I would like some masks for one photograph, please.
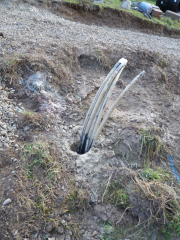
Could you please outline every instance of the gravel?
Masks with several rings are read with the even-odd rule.
[[[4,56],[6,54],[11,54],[17,51],[22,52],[33,47],[42,47],[46,44],[56,42],[61,44],[66,43],[73,45],[77,44],[80,46],[84,46],[88,44],[108,44],[109,46],[116,45],[121,45],[135,49],[140,48],[169,55],[172,55],[180,57],[179,44],[180,46],[180,39],[169,38],[135,32],[127,30],[123,30],[105,27],[101,27],[93,25],[90,26],[64,19],[52,13],[46,9],[41,8],[17,1],[4,1],[0,3],[0,32],[2,32],[5,37],[1,37],[0,56]]]

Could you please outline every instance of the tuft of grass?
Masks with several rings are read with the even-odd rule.
[[[28,178],[33,178],[34,174],[32,174],[40,168],[44,169],[45,171],[45,175],[46,175],[56,183],[56,181],[62,178],[64,174],[64,170],[62,165],[51,156],[52,148],[51,150],[48,144],[48,143],[33,142],[33,143],[25,145],[24,149],[23,150],[23,158],[26,163],[25,167]]]
[[[145,169],[143,173],[142,172],[141,176],[151,181],[158,180],[162,179],[161,178],[160,174],[152,169],[150,168],[146,168],[148,169]]]
[[[140,145],[140,150],[139,155],[143,155],[149,160],[157,156],[159,153],[161,149],[162,145],[162,143],[159,137],[151,134],[151,130],[148,130],[140,129],[140,131],[139,131],[142,137],[141,136]]]
[[[76,188],[72,190],[71,190],[67,196],[64,203],[64,206],[68,208],[69,211],[74,212],[79,210],[83,210],[83,211],[89,207],[90,195],[88,191],[84,189],[80,189]]]
[[[142,177],[148,179],[146,180],[152,181],[157,180],[161,182],[161,181],[170,180],[171,180],[169,174],[164,171],[163,169],[159,168],[156,169],[158,170],[155,170],[151,168],[148,166],[146,167],[145,167],[143,172],[141,174]]]
[[[125,190],[120,188],[120,185],[118,181],[111,181],[111,184],[108,186],[107,191],[105,195],[105,200],[106,202],[110,202],[113,205],[119,206],[123,206],[128,207],[129,205],[129,196],[125,191]]]
[[[29,126],[30,129],[40,130],[44,130],[46,125],[47,125],[47,118],[42,114],[37,113],[28,111],[23,111],[23,112],[19,114],[19,122],[18,122],[20,130],[21,129],[25,127],[25,126]]]
[[[106,67],[110,67],[110,59],[106,56],[105,55],[102,50],[98,49],[95,49],[96,54],[96,58],[100,64],[101,65],[106,68]]]
[[[37,168],[41,167],[45,168],[49,168],[52,161],[52,160],[49,155],[47,147],[41,143],[38,142],[36,143],[29,144],[25,146],[23,151],[24,155],[24,159],[29,158],[32,160],[31,163],[26,166],[29,174],[31,175],[31,173],[34,167]]]

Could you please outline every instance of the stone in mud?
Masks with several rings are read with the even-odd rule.
[[[4,206],[9,204],[13,201],[9,198],[7,199],[3,202],[3,204]]]

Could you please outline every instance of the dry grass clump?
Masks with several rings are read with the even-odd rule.
[[[73,184],[68,193],[63,204],[65,210],[72,212],[79,211],[79,210],[84,211],[91,206],[89,205],[90,199],[90,194],[88,190],[86,189],[82,189],[78,188]]]
[[[103,194],[103,198],[111,201],[113,205],[117,203],[122,203],[131,211],[134,216],[138,217],[139,221],[138,225],[149,226],[155,223],[164,224],[168,224],[172,219],[176,219],[179,211],[180,211],[179,200],[178,194],[176,192],[177,188],[169,185],[169,179],[160,177],[158,177],[162,175],[152,169],[151,176],[145,176],[142,174],[142,170],[135,171],[129,168],[124,167],[118,169],[114,171],[114,179],[112,174],[110,178]],[[128,202],[128,205],[124,204]]]
[[[53,226],[53,232],[60,223],[62,219],[62,215],[65,213],[63,207],[62,207],[70,186],[69,180],[72,176],[66,166],[66,160],[61,157],[58,150],[54,144],[47,142],[33,142],[33,143],[24,145],[22,149],[22,167],[19,171],[17,177],[16,196],[14,200],[16,207],[12,209],[12,211],[14,226],[18,231],[18,240],[25,238],[31,238],[31,234],[34,232],[43,230],[47,224],[52,222]],[[67,191],[61,190],[61,186],[67,183],[66,187]]]
[[[29,178],[33,178],[34,175],[38,175],[41,178],[46,175],[55,182],[59,180],[63,179],[63,177],[67,177],[68,174],[65,168],[60,162],[58,158],[59,156],[57,155],[58,151],[55,147],[51,147],[49,143],[47,142],[42,142],[44,143],[38,142],[33,142],[33,143],[25,145],[23,149],[23,155],[24,163],[27,175]],[[41,170],[41,172],[38,171],[39,167]]]
[[[19,123],[19,128],[22,129],[27,126],[30,128],[28,129],[39,130],[44,130],[47,125],[47,119],[45,115],[41,113],[41,114],[33,112],[32,112],[25,111],[20,114],[19,113],[19,118],[18,125]]]

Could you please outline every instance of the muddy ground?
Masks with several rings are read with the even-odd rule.
[[[129,47],[104,44],[71,45],[59,42],[47,42],[42,47],[38,45],[33,47],[26,45],[21,53],[17,49],[13,54],[9,53],[0,56],[0,78],[1,106],[0,135],[1,139],[0,152],[0,239],[49,239],[53,240],[82,239],[142,239],[150,240],[169,239],[178,240],[180,220],[178,217],[180,189],[169,162],[169,154],[173,157],[175,167],[180,173],[180,75],[180,59],[174,55],[165,55],[144,49],[134,49]],[[126,95],[113,112],[96,142],[95,146],[87,153],[79,156],[76,152],[80,140],[81,132],[88,109],[99,87],[110,70],[121,57],[128,59],[128,64],[124,70],[111,98],[107,105],[107,110],[119,95],[122,90],[136,75],[145,70],[146,74]],[[5,40],[1,35],[1,43]],[[9,203],[3,202],[9,198]]]

